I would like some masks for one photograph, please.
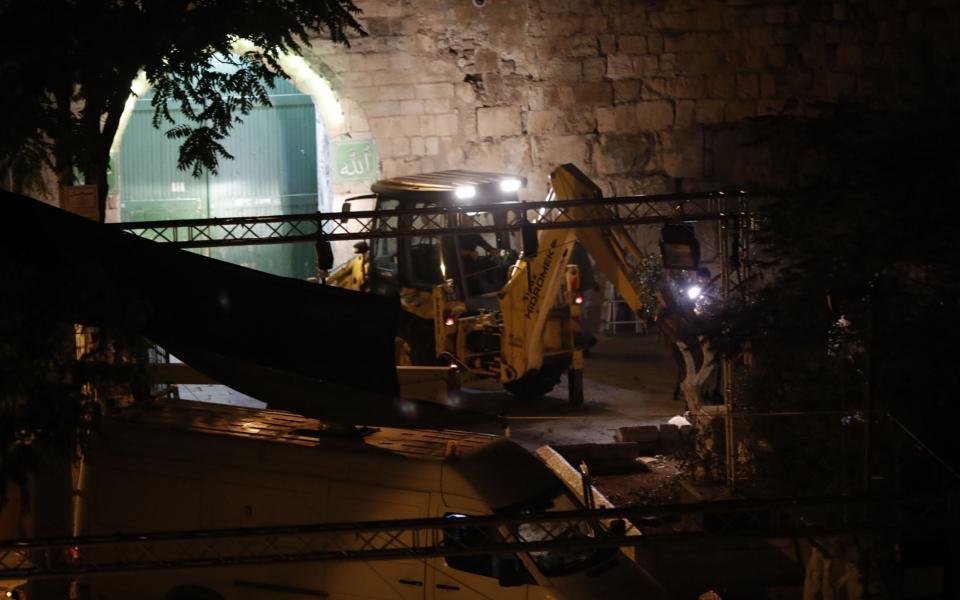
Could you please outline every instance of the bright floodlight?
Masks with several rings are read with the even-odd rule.
[[[518,191],[521,187],[521,180],[514,178],[507,179],[501,180],[499,186],[501,191],[505,193],[510,193]]]
[[[476,196],[476,188],[473,186],[460,186],[455,189],[455,196],[459,199],[470,199]]]
[[[695,300],[699,298],[702,292],[701,286],[694,285],[687,288],[686,293],[690,300]]]

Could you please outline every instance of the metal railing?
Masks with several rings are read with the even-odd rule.
[[[727,206],[734,207],[733,201],[748,198],[744,192],[720,192],[618,197],[594,199],[449,206],[327,213],[131,222],[106,225],[154,241],[168,243],[180,248],[194,248],[318,241],[357,240],[394,237],[454,234],[468,232],[482,233],[517,230],[525,223],[533,223],[542,229],[623,225],[656,224],[677,221],[692,222],[718,219],[724,217]],[[505,214],[505,222],[492,226],[474,218],[477,213]],[[572,209],[586,209],[586,217],[573,218]]]
[[[521,515],[296,525],[196,531],[150,532],[8,541],[0,543],[0,579],[40,579],[126,572],[283,563],[393,560],[508,552],[572,552],[590,548],[649,547],[667,543],[717,539],[767,539],[850,534],[866,535],[894,533],[901,530],[941,532],[946,535],[960,528],[960,505],[954,493],[909,497],[834,497],[720,501],[694,504],[543,513]],[[639,529],[605,527],[601,524],[628,519]],[[464,530],[469,528],[471,543],[462,542]]]

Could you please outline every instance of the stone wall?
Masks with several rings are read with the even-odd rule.
[[[327,74],[337,95],[348,108],[347,132],[353,138],[374,137],[379,152],[381,177],[453,168],[515,172],[530,178],[527,199],[542,198],[549,169],[566,161],[577,164],[610,194],[652,193],[748,182],[763,170],[754,157],[742,159],[723,132],[749,125],[757,116],[817,114],[822,104],[848,100],[886,107],[924,99],[932,84],[922,77],[931,61],[943,61],[957,73],[955,34],[960,30],[960,9],[956,0],[852,0],[828,2],[803,0],[489,0],[479,9],[469,0],[359,0],[368,37],[355,40],[349,50],[318,40],[306,58],[317,70]],[[337,184],[338,195],[365,192],[369,183]]]

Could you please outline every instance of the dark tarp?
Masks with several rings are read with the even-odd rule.
[[[123,323],[128,330],[144,335],[202,373],[275,407],[338,422],[392,426],[441,426],[460,421],[444,407],[416,401],[399,400],[393,341],[400,309],[398,299],[350,291],[262,273],[133,236],[23,196],[0,191],[3,232],[0,236],[0,257],[7,271],[45,280],[54,294],[67,295],[64,319],[94,325]],[[45,298],[29,297],[13,301],[44,302]],[[5,301],[19,288],[9,284]]]

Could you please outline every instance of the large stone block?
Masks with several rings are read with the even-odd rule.
[[[614,104],[619,104],[637,101],[640,97],[640,92],[641,84],[639,80],[634,79],[632,80],[623,80],[613,82],[614,100]]]
[[[656,78],[650,78],[646,80],[647,88],[654,93],[652,97],[668,97],[689,99],[702,98],[705,93],[706,85],[704,76],[676,76],[678,77]]]
[[[680,429],[678,426],[667,423],[659,425],[660,442],[663,446],[670,447],[679,444],[680,440]]]
[[[553,60],[541,64],[541,76],[542,80],[550,82],[571,82],[576,81],[580,78],[581,70],[581,65],[579,60]]]
[[[499,54],[491,49],[479,49],[474,56],[474,68],[476,72],[483,73],[496,72],[499,67]]]
[[[759,76],[755,73],[746,73],[736,75],[737,97],[745,99],[756,98],[760,96],[759,83]]]
[[[612,444],[583,444],[559,445],[554,447],[571,465],[578,466],[583,462],[587,464],[590,474],[595,475],[610,472],[618,472],[635,469],[638,451],[638,445],[634,443],[616,443]]]
[[[442,83],[454,81],[460,78],[460,73],[455,64],[447,60],[431,60],[429,61],[422,61],[415,70],[407,71],[397,71],[397,73],[412,73],[414,76],[407,76],[406,80],[411,82],[415,81],[419,83]],[[438,97],[448,97],[445,93]]]
[[[410,115],[406,116],[394,116],[368,119],[371,130],[377,138],[387,138],[415,136],[420,134],[420,123],[419,118],[415,115]]]
[[[591,107],[582,107],[578,106],[571,109],[566,110],[561,113],[559,126],[561,132],[565,133],[588,134],[594,134],[597,130],[597,122],[595,112]]]
[[[668,101],[645,101],[637,103],[636,107],[639,126],[643,129],[659,130],[667,128],[673,125],[674,121],[674,108],[672,103]]]
[[[534,170],[538,172],[545,172],[561,164],[569,163],[578,164],[587,164],[589,153],[588,139],[584,136],[579,135],[557,136],[550,136],[533,138],[533,156],[535,161]]]
[[[722,123],[724,116],[724,100],[718,99],[704,99],[696,101],[694,112],[694,122],[702,124],[711,124]]]
[[[837,66],[841,68],[850,69],[861,67],[861,47],[851,44],[843,44],[837,47],[836,54],[836,58]]]
[[[425,138],[421,137],[414,137],[410,139],[410,148],[411,154],[417,156],[421,156],[426,153],[426,149]]]
[[[596,171],[602,175],[636,173],[642,172],[648,168],[655,150],[656,142],[654,136],[648,133],[640,133],[638,134],[618,134],[602,135],[599,140],[599,144],[594,151]]]
[[[677,61],[676,68],[678,72],[688,74],[712,74],[722,69],[724,61],[724,53],[716,51],[703,52],[688,51],[676,53]],[[663,71],[663,57],[661,57],[661,68]],[[667,52],[662,56],[668,56]]]
[[[598,132],[603,133],[611,133],[617,131],[615,109],[612,107],[598,107],[596,110],[596,119]]]
[[[676,108],[675,127],[690,127],[694,122],[694,115],[696,102],[693,100],[678,100],[676,103]]]
[[[419,115],[425,112],[425,100],[405,100],[400,102],[400,114],[409,115]]]
[[[678,178],[699,178],[703,176],[704,143],[702,130],[698,127],[693,127],[682,129],[674,129],[661,134],[662,146],[662,168],[668,175]]]
[[[716,74],[708,77],[708,84],[707,88],[709,97],[714,98],[732,98],[735,96],[736,82],[734,75],[730,74]]]
[[[396,86],[371,86],[353,87],[348,90],[346,95],[353,100],[362,103],[370,101],[399,100],[410,99],[414,99],[414,87],[406,85],[398,85]]]
[[[633,62],[635,71],[641,76],[648,76],[660,71],[660,59],[659,55],[649,54],[635,56]]]
[[[738,101],[727,101],[724,107],[724,120],[727,122],[734,122],[744,120],[756,116],[756,102],[752,100],[742,100]]]
[[[399,115],[403,114],[401,107],[401,102],[397,101],[381,101],[377,102],[369,102],[364,104],[363,108],[368,118]]]
[[[573,105],[573,91],[571,86],[561,85],[535,84],[528,89],[528,105],[531,110],[552,110],[565,108]]]
[[[519,107],[513,106],[504,106],[502,107],[483,107],[477,109],[477,136],[482,137],[500,137],[518,135],[522,132],[522,126]]]
[[[437,115],[435,120],[436,126],[436,130],[435,134],[439,136],[456,136],[459,132],[459,119],[457,113],[445,114]]]
[[[452,109],[452,99],[446,98],[439,98],[435,99],[431,99],[420,101],[423,102],[424,112],[430,114],[449,113]]]
[[[602,80],[606,74],[606,58],[595,57],[593,58],[584,59],[582,66],[582,80],[592,82]]]
[[[606,107],[598,108],[597,113],[597,125],[599,133],[626,133],[637,132],[643,128],[640,123],[636,104],[625,104],[608,108]]]
[[[647,51],[647,41],[646,37],[638,35],[623,35],[618,38],[617,43],[618,52],[622,54],[645,54]]]
[[[593,82],[574,85],[574,101],[577,106],[596,105],[608,105],[613,103],[613,97],[612,84],[609,82]]]
[[[415,92],[416,98],[424,99],[445,98],[452,98],[454,95],[454,88],[452,83],[427,83],[425,84],[419,84],[415,86]]]
[[[659,441],[659,428],[655,425],[645,425],[641,426],[623,427],[618,429],[615,433],[614,437],[617,442],[623,443],[627,442],[640,443],[655,443]]]
[[[411,147],[410,138],[404,137],[399,138],[393,138],[389,143],[391,156],[396,157],[401,157],[411,155]]]
[[[611,79],[623,79],[636,77],[636,73],[634,65],[633,57],[620,55],[611,55],[606,58],[606,70],[607,76]]]
[[[350,69],[353,71],[378,71],[387,70],[391,68],[389,56],[380,54],[355,54],[350,57]]]
[[[559,119],[559,111],[547,110],[545,111],[530,111],[526,113],[527,123],[527,133],[533,135],[539,135],[551,133],[556,129]]]

